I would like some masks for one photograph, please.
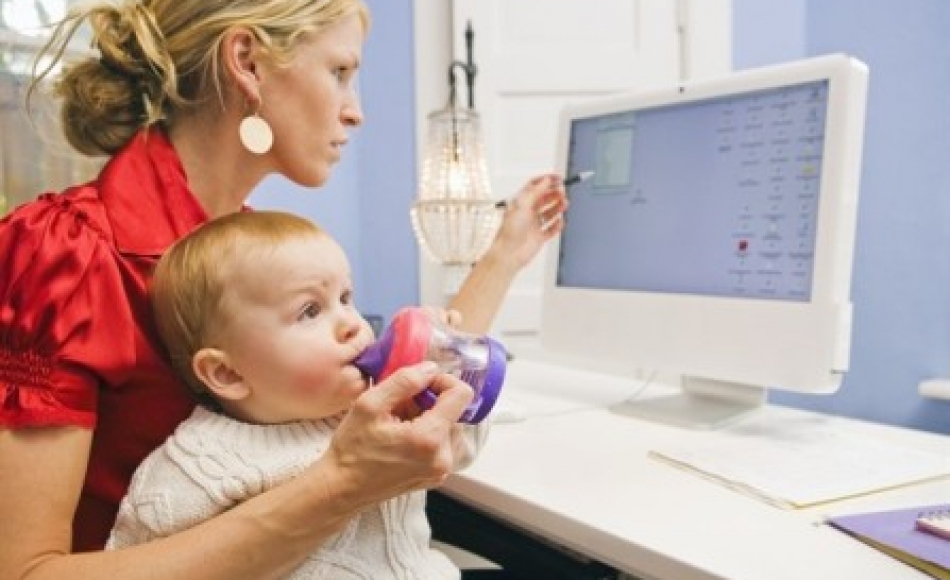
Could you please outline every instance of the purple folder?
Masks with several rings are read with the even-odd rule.
[[[944,539],[934,534],[916,529],[915,522],[922,513],[945,511],[950,510],[950,504],[936,505],[840,516],[829,519],[829,523],[833,526],[871,544],[889,554],[919,568],[924,568],[929,572],[939,578],[950,577],[950,540]]]

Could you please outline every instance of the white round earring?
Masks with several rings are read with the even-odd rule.
[[[242,144],[249,151],[255,154],[261,155],[267,153],[272,147],[274,140],[274,136],[271,128],[268,123],[256,113],[243,118],[239,127],[239,136]]]

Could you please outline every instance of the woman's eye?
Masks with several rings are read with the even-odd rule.
[[[320,310],[316,303],[308,303],[301,312],[300,319],[311,319],[316,317],[320,314]]]

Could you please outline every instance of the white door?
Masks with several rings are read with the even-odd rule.
[[[731,61],[731,0],[454,0],[450,16],[454,58],[465,59],[464,30],[470,21],[475,33],[475,60],[477,67],[475,106],[482,118],[485,145],[494,196],[501,198],[511,196],[532,175],[553,170],[559,109],[567,102],[727,71]],[[544,256],[540,257],[517,278],[492,331],[508,342],[536,335],[540,322],[540,297]],[[447,285],[439,269],[425,263],[422,268],[423,303],[444,303]],[[417,43],[417,78],[431,88],[445,83],[447,64],[440,70],[422,70],[430,61],[420,60],[420,53],[432,54]],[[426,11],[432,0],[416,1],[417,35]],[[466,102],[464,80],[458,74],[460,103]],[[423,119],[429,109],[421,109],[416,114]]]

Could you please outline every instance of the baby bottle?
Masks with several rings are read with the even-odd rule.
[[[404,308],[397,313],[380,338],[363,352],[354,363],[363,373],[377,381],[383,380],[401,367],[428,360],[436,363],[441,371],[457,376],[471,386],[475,392],[474,398],[460,418],[460,422],[475,424],[484,419],[493,407],[503,383],[506,367],[506,352],[502,345],[490,337],[473,335],[456,330],[434,319],[424,308]],[[418,394],[415,400],[422,408],[432,408],[438,396],[429,388]]]

